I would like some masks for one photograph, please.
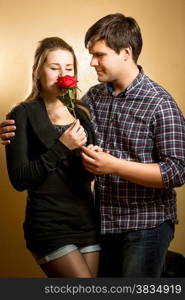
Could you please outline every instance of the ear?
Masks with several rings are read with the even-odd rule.
[[[132,58],[132,50],[131,46],[129,46],[127,47],[122,49],[120,52],[122,54],[124,61],[126,61],[130,58]]]

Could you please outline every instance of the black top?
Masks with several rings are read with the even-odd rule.
[[[19,191],[27,190],[28,194],[27,200],[26,215],[24,225],[25,238],[29,249],[41,255],[46,255],[60,247],[72,243],[80,246],[93,244],[97,242],[97,223],[92,194],[91,189],[91,183],[93,176],[83,168],[79,151],[79,148],[72,151],[63,145],[58,139],[61,134],[60,130],[56,130],[48,116],[43,99],[39,98],[29,102],[24,102],[15,107],[8,116],[16,121],[16,135],[6,147],[7,163],[9,177],[11,182],[15,189]],[[76,106],[75,110],[77,117],[87,133],[89,143],[95,144],[95,135],[88,117],[85,112]]]
[[[72,123],[70,124],[65,125],[61,125],[55,124],[53,125],[54,127],[60,134],[61,136],[64,132],[64,131],[72,125]]]

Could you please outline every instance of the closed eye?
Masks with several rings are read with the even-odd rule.
[[[61,69],[57,68],[51,67],[51,70],[59,70]]]

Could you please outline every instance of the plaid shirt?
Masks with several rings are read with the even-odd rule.
[[[128,88],[117,95],[114,95],[113,89],[110,84],[104,83],[96,85],[90,89],[83,99],[89,106],[92,116],[92,120],[97,137],[98,145],[111,154],[116,157],[124,160],[145,163],[158,163],[165,187],[160,189],[146,187],[132,183],[119,177],[110,174],[97,176],[95,187],[95,199],[100,209],[102,234],[107,233],[120,233],[127,230],[134,230],[155,227],[168,219],[177,224],[176,207],[176,191],[172,188],[182,185],[185,181],[185,120],[176,103],[167,91],[144,75],[142,68],[140,66],[140,73],[134,81]]]

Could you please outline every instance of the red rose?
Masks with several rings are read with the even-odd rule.
[[[67,76],[64,76],[58,77],[57,82],[58,87],[63,88],[77,88],[77,82],[78,82],[76,78],[73,76],[65,75]]]

